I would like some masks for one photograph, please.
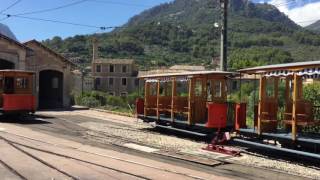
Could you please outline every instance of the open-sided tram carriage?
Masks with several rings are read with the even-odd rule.
[[[235,105],[227,102],[228,79],[235,73],[219,71],[200,71],[196,72],[175,73],[165,74],[161,74],[149,75],[141,77],[144,81],[145,91],[144,98],[137,101],[137,114],[146,121],[154,121],[158,127],[169,128],[180,131],[186,130],[194,132],[197,135],[203,135],[214,132],[213,130],[222,130],[233,129],[234,125]]]
[[[304,99],[303,92],[303,86],[308,82],[316,81],[320,76],[320,61],[313,61],[311,62],[306,62],[283,64],[263,66],[239,70],[239,73],[254,74],[260,78],[258,108],[256,112],[257,114],[255,122],[255,127],[252,129],[240,129],[240,133],[250,135],[258,136],[262,139],[272,139],[280,142],[282,146],[298,148],[308,148],[315,152],[319,152],[320,144],[320,133],[313,132],[311,133],[306,130],[307,127],[311,129],[320,125],[319,112],[319,106],[317,106],[312,102]],[[279,102],[280,93],[282,93],[284,100],[284,107],[280,107]],[[285,91],[281,92],[279,86],[281,83],[285,86]]]
[[[30,71],[14,70],[0,70],[0,90],[1,94],[0,99],[0,114],[17,114],[34,113],[36,109],[36,99],[34,95],[34,83],[35,73]]]
[[[156,123],[156,126],[199,135],[204,135],[213,134],[216,132],[236,132],[237,135],[233,137],[233,141],[264,148],[268,148],[315,158],[320,159],[320,132],[314,132],[310,133],[305,129],[309,128],[320,127],[320,108],[310,101],[304,99],[303,92],[303,87],[305,83],[311,79],[315,80],[320,78],[320,61],[315,61],[311,62],[305,62],[263,66],[239,70],[238,73],[216,71],[207,71],[178,73],[149,75],[141,77],[144,81],[145,89],[144,99],[138,99],[136,106],[138,116],[148,122],[152,121]],[[256,106],[252,106],[254,114],[254,126],[251,128],[247,128],[246,123],[248,110],[245,103],[234,104],[227,101],[228,84],[230,84],[230,80],[236,81],[231,77],[235,75],[238,77],[244,74],[250,74],[256,76],[259,80],[259,97]],[[284,99],[284,104],[280,108],[280,99]],[[271,142],[265,140],[273,140],[274,145],[264,142]],[[240,77],[240,86],[242,81]]]

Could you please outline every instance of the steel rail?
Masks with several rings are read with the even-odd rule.
[[[56,167],[41,159],[35,156],[30,153],[29,153],[15,145],[16,143],[9,140],[1,136],[0,135],[0,139],[4,140],[6,142],[14,148],[30,157],[51,168],[61,173],[66,176],[71,177],[69,178],[74,179],[76,180],[80,178],[75,177],[64,171]]]
[[[129,175],[137,177],[143,179],[149,180],[150,179],[139,175],[137,175],[123,171],[119,170],[109,167],[94,163],[76,158],[70,156],[64,155],[50,151],[37,148],[27,145],[15,142],[8,140],[8,141],[21,146],[28,148],[57,156],[71,159],[82,162],[108,169],[123,173]],[[85,151],[77,150],[77,151],[89,154],[95,155],[112,159],[117,160],[124,162],[138,165],[150,168],[155,169],[166,172],[184,176],[193,178],[195,179],[204,180],[204,178],[199,177],[182,173],[179,172],[166,169],[159,168],[154,166],[141,163],[133,161],[123,159],[111,156],[106,155],[102,155],[94,153],[87,152]],[[37,141],[39,140],[37,140],[33,139],[18,135],[17,136],[25,138],[30,140]],[[76,150],[71,148],[63,146],[65,148]],[[44,142],[47,144],[51,144],[52,143]],[[13,133],[10,133],[6,132],[6,133],[11,134]],[[42,141],[38,141],[40,142],[42,142]]]

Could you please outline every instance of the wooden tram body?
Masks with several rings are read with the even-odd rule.
[[[227,101],[227,92],[228,88],[227,83],[228,78],[235,73],[219,71],[201,71],[197,72],[192,72],[150,75],[141,77],[140,78],[144,79],[145,92],[144,99],[140,101],[140,105],[137,103],[138,115],[146,121],[155,121],[158,126],[162,126],[174,128],[178,127],[196,131],[200,129],[225,129],[234,127],[234,123],[232,118],[228,118],[228,114],[232,113],[230,109],[230,105]]]
[[[217,71],[187,72],[183,73],[161,74],[150,75],[141,77],[145,81],[144,86],[145,91],[144,98],[137,100],[136,108],[138,116],[148,122],[153,121],[158,126],[188,133],[192,132],[196,135],[213,133],[218,132],[236,132],[236,136],[231,139],[235,142],[243,143],[249,146],[261,147],[293,154],[320,159],[320,133],[313,133],[303,132],[302,129],[306,127],[320,127],[320,108],[309,101],[303,98],[303,85],[307,79],[320,78],[320,61],[294,63],[264,66],[250,68],[240,70],[236,73]],[[254,74],[259,80],[259,97],[258,104],[254,103],[254,128],[247,128],[246,123],[247,118],[246,115],[247,110],[246,103],[230,104],[227,100],[228,86],[231,76],[245,74]],[[270,144],[266,145],[264,140],[272,140],[280,143],[281,147]],[[279,102],[280,94],[284,99],[283,111],[280,111]],[[284,92],[280,92],[279,88],[280,82],[285,88]],[[180,85],[182,82],[186,84],[184,88]]]
[[[257,114],[253,129],[239,129],[240,133],[255,135],[261,139],[272,139],[280,142],[283,147],[288,145],[295,148],[300,147],[312,149],[313,152],[319,152],[320,144],[320,134],[302,132],[302,129],[306,127],[315,127],[320,125],[319,112],[319,107],[314,105],[313,102],[304,99],[303,90],[304,81],[308,79],[315,79],[320,77],[320,61],[314,61],[310,62],[292,63],[285,64],[262,66],[239,70],[240,73],[253,74],[259,77],[259,96],[258,107],[256,113]],[[279,85],[281,81],[285,85],[284,98],[284,110],[280,112],[279,101]]]
[[[1,92],[0,101],[0,112],[3,114],[15,114],[34,113],[36,109],[36,98],[34,95],[34,83],[35,73],[30,71],[14,70],[0,70],[0,94]]]

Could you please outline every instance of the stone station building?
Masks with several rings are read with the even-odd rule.
[[[14,69],[34,71],[36,73],[35,82],[35,93],[37,100],[38,107],[43,109],[50,108],[58,108],[70,106],[70,96],[73,86],[73,78],[71,72],[75,65],[59,54],[48,48],[36,40],[32,40],[25,43],[21,43],[15,40],[0,34],[0,69]]]

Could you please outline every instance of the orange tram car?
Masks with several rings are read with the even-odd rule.
[[[36,98],[34,94],[35,89],[34,86],[35,73],[30,71],[14,70],[0,70],[0,90],[1,94],[0,99],[0,114],[12,114],[19,115],[23,114],[34,113],[36,109]]]
[[[305,129],[317,129],[320,125],[320,107],[305,99],[303,95],[303,86],[308,83],[312,83],[315,79],[320,78],[320,61],[313,61],[311,62],[304,62],[262,66],[239,70],[237,73],[230,72],[218,71],[205,71],[178,73],[148,75],[140,77],[144,82],[144,98],[136,100],[136,110],[137,116],[147,122],[154,122],[156,127],[164,128],[187,133],[199,136],[206,136],[215,134],[218,132],[230,132],[232,135],[231,141],[249,146],[272,149],[294,154],[299,155],[306,156],[320,160],[320,127],[317,132],[309,132]],[[246,74],[254,76],[258,98],[254,100],[252,109],[254,122],[252,127],[247,126],[247,110],[248,112],[247,102],[234,103],[228,101],[229,85],[235,81],[240,81],[240,87],[243,81],[241,77]],[[280,104],[280,95],[285,103]]]

